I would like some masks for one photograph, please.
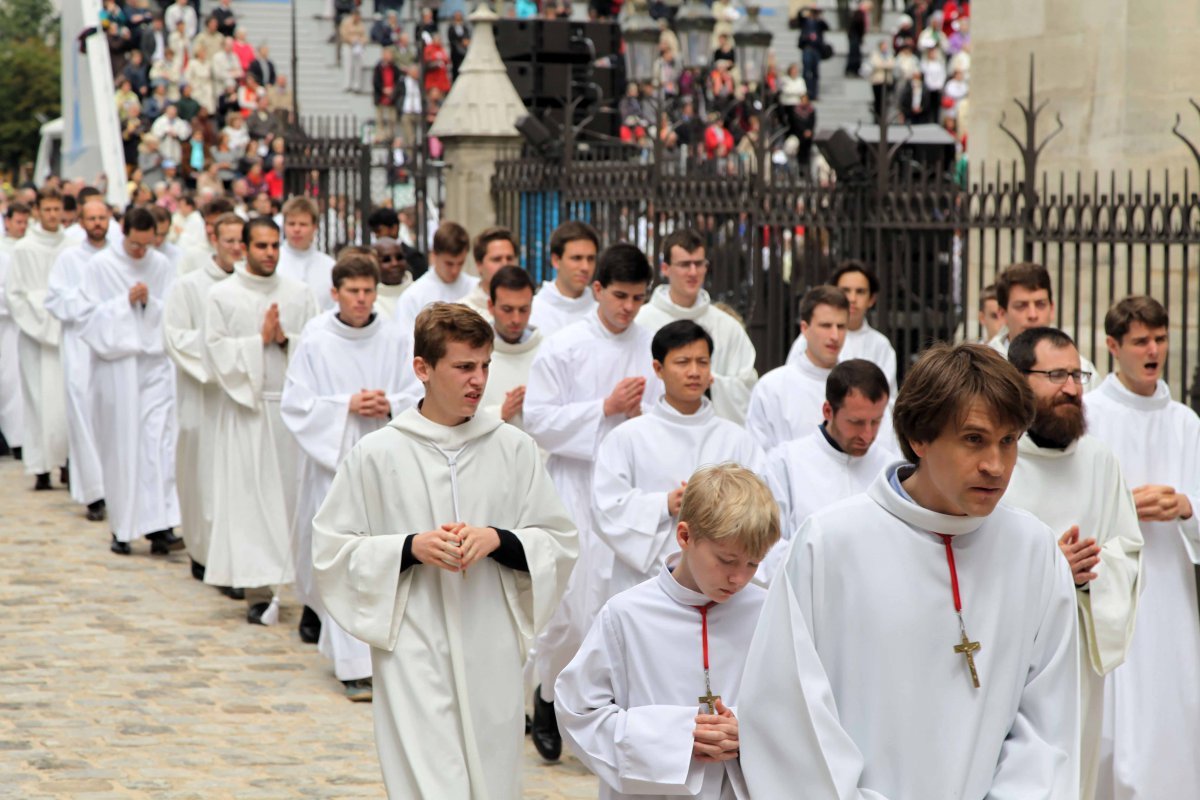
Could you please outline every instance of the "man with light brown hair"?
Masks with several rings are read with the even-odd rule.
[[[475,279],[464,271],[470,242],[469,236],[465,228],[455,222],[445,221],[440,224],[433,237],[430,269],[413,283],[398,302],[394,318],[410,335],[416,318],[422,309],[434,302],[458,302],[468,295],[476,283]]]
[[[280,249],[278,270],[280,275],[305,283],[313,293],[319,309],[328,310],[334,306],[331,298],[333,258],[318,249],[314,244],[319,216],[317,204],[308,197],[295,196],[285,202],[281,211],[285,240]]]
[[[494,333],[484,318],[461,304],[435,303],[416,316],[413,368],[424,389],[424,400],[358,442],[338,468],[327,497],[313,520],[313,565],[318,588],[329,615],[350,634],[372,646],[376,743],[389,798],[520,798],[524,712],[522,665],[529,642],[557,607],[577,554],[577,534],[551,483],[533,439],[493,414],[477,414],[486,383]],[[420,478],[397,486],[394,476],[402,474]]]
[[[509,229],[501,226],[495,226],[483,230],[475,237],[472,248],[472,253],[479,278],[478,284],[462,299],[463,303],[474,310],[490,322],[492,317],[488,307],[490,282],[495,273],[504,267],[517,265],[517,244],[515,236]]]

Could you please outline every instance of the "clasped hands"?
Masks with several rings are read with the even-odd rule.
[[[139,282],[130,288],[129,297],[130,306],[135,306],[140,305],[144,307],[148,302],[149,297],[148,288],[146,284]]]
[[[694,740],[692,754],[696,760],[705,763],[728,761],[739,757],[740,745],[738,734],[738,722],[732,711],[726,707],[721,700],[717,698],[715,706],[716,714],[699,714],[695,717],[696,727],[693,733]]]
[[[495,529],[488,527],[476,527],[461,522],[442,524],[439,529],[418,534],[413,538],[412,554],[420,563],[453,572],[465,572],[470,566],[487,557],[501,545],[499,535]]]
[[[373,390],[364,389],[350,397],[349,412],[368,418],[384,418],[389,416],[391,412],[391,405],[384,391],[379,389]]]
[[[283,345],[288,341],[281,325],[278,304],[272,303],[265,314],[261,333],[264,344],[269,344],[273,343]]]

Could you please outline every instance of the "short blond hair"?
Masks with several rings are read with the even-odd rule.
[[[684,491],[679,517],[680,522],[686,522],[692,538],[727,541],[760,558],[781,538],[778,505],[764,481],[753,472],[737,464],[729,462],[702,467],[691,476]]]
[[[298,195],[290,198],[284,203],[281,209],[281,218],[286,221],[287,218],[295,214],[301,214],[308,215],[315,226],[319,217],[319,211],[316,203],[308,197]]]

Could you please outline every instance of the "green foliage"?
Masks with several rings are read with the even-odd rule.
[[[32,38],[41,40],[57,48],[59,31],[59,19],[50,0],[0,0],[0,45]]]
[[[39,114],[44,120],[60,115],[60,86],[59,21],[49,0],[0,0],[0,110],[0,162],[16,166],[21,162],[34,160],[39,142]]]

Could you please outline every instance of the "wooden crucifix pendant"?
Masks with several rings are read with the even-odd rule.
[[[974,687],[979,689],[981,685],[974,659],[974,652],[981,650],[981,643],[969,641],[964,629],[961,633],[962,639],[961,643],[954,647],[954,651],[965,656],[970,672]]]

